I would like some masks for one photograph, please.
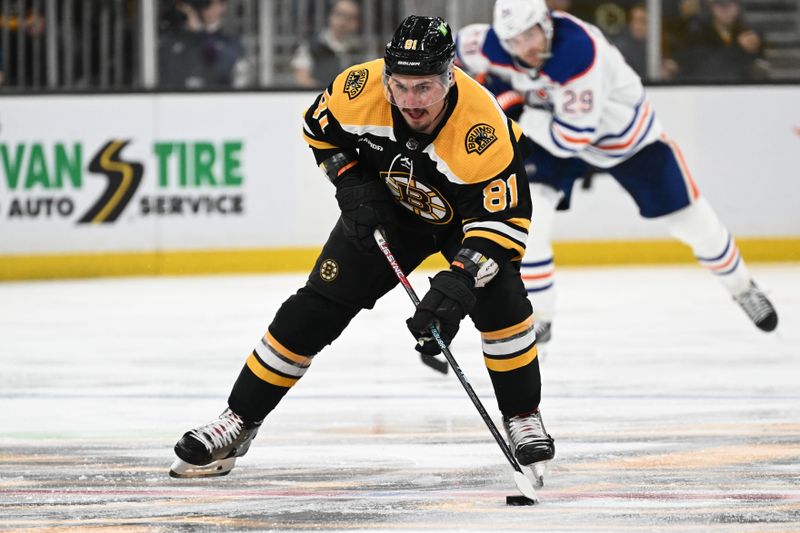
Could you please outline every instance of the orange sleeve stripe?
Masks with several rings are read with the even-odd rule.
[[[482,332],[481,335],[482,339],[488,341],[501,340],[521,333],[531,328],[533,324],[533,316],[529,316],[526,320],[517,324],[498,330],[490,332]]]
[[[497,96],[497,100],[503,110],[507,110],[512,106],[524,104],[524,99],[522,95],[516,91],[507,91],[498,95]]]
[[[601,145],[600,148],[607,150],[617,150],[627,148],[637,139],[640,132],[647,121],[647,119],[650,115],[651,109],[648,102],[646,105],[645,111],[642,115],[634,131],[629,139],[625,142],[612,145]]]
[[[533,345],[530,350],[520,355],[510,359],[494,359],[484,356],[485,364],[489,370],[497,372],[506,372],[516,370],[524,367],[531,363],[538,355],[538,350],[536,345]]]
[[[254,353],[251,354],[246,363],[247,367],[260,379],[273,385],[286,388],[290,388],[296,384],[299,379],[287,378],[274,373],[260,364]]]
[[[357,160],[353,161],[352,161],[340,169],[337,174],[337,177],[340,176],[349,169],[358,164]]]
[[[677,158],[679,163],[679,167],[687,184],[693,199],[698,199],[700,195],[699,189],[690,172],[683,155],[682,152],[676,142],[666,137],[668,136],[662,134],[662,140],[668,144]]]

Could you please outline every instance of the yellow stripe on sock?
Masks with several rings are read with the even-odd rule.
[[[523,332],[532,327],[533,323],[533,317],[529,316],[526,320],[517,324],[498,330],[490,332],[482,332],[481,336],[483,340],[490,341],[502,340],[513,336]]]
[[[486,366],[489,370],[497,372],[507,372],[521,368],[529,364],[537,357],[538,353],[537,346],[534,345],[529,351],[510,359],[494,359],[484,356]]]
[[[296,384],[298,380],[284,377],[274,373],[260,364],[260,363],[254,354],[252,352],[246,363],[248,367],[259,379],[276,386],[290,388]]]

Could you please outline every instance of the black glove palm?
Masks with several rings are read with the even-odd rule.
[[[436,326],[445,344],[449,345],[459,329],[461,320],[469,313],[476,301],[473,288],[474,283],[469,275],[449,270],[438,272],[435,277],[431,279],[430,288],[419,304],[413,316],[407,320],[407,326],[418,342],[415,349],[425,355],[435,355],[441,352],[439,345],[433,337],[430,330],[431,324]]]
[[[395,224],[396,220],[394,209],[394,202],[386,185],[377,180],[373,180],[361,183],[356,177],[346,179],[337,186],[336,198],[342,213],[342,221],[346,236],[353,241],[359,250],[368,250],[376,245],[373,236],[373,230],[378,226],[391,226]]]

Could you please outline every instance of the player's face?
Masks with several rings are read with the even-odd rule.
[[[530,28],[505,41],[506,46],[511,50],[514,55],[530,66],[536,68],[541,67],[546,58],[542,56],[547,50],[547,39],[544,30],[538,24]]]
[[[395,74],[386,78],[385,85],[387,100],[398,108],[411,129],[425,133],[429,133],[436,127],[446,104],[446,97],[449,87],[442,76],[408,76]]]

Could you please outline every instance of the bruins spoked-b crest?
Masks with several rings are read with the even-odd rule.
[[[479,123],[472,127],[467,133],[465,141],[466,151],[469,153],[476,152],[480,155],[494,142],[498,139],[495,133],[495,128],[486,123]]]
[[[448,223],[452,220],[454,212],[452,207],[436,189],[418,181],[412,176],[405,172],[394,172],[390,174],[386,172],[381,172],[381,176],[385,181],[397,201],[407,209],[425,220],[436,225],[443,225]]]
[[[366,69],[360,69],[349,72],[344,84],[343,92],[348,95],[349,99],[351,100],[357,97],[363,90],[367,82],[369,71]]]
[[[335,260],[331,259],[325,259],[321,264],[319,268],[320,276],[323,281],[330,282],[334,280],[338,277],[339,273],[339,266]]]

